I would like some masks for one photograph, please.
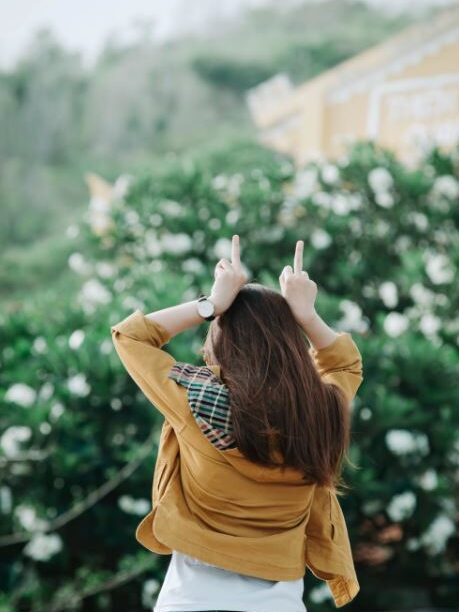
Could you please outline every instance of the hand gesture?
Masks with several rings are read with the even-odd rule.
[[[209,297],[215,304],[217,316],[221,314],[231,305],[240,289],[247,281],[248,277],[242,267],[240,257],[239,235],[232,235],[231,262],[224,258],[220,259],[216,265],[214,274],[215,280]]]
[[[294,258],[294,264],[293,271],[290,265],[285,266],[279,278],[282,295],[287,301],[295,317],[299,324],[303,324],[309,320],[316,314],[315,307],[315,301],[317,294],[317,286],[315,282],[309,279],[308,273],[302,270],[303,264],[303,256],[304,242],[300,240],[296,242],[296,248]]]

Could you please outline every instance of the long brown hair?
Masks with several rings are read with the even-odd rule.
[[[242,287],[229,309],[212,321],[202,349],[207,363],[220,365],[222,378],[229,390],[233,431],[239,450],[250,460],[262,465],[292,467],[302,471],[304,482],[333,487],[338,492],[338,487],[349,488],[342,478],[342,464],[347,455],[350,439],[350,408],[339,386],[323,381],[314,365],[306,335],[296,321],[286,300],[281,294],[256,282],[250,282]],[[283,458],[279,464],[272,456],[273,450]]]

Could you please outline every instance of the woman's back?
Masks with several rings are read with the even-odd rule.
[[[233,282],[239,291],[230,308],[211,323],[205,347],[207,367],[178,362],[160,347],[170,339],[172,330],[180,331],[197,318],[195,301],[145,316],[139,310],[111,329],[116,350],[135,382],[166,419],[162,430],[152,488],[153,509],[139,524],[135,537],[147,548],[162,555],[177,552],[208,565],[195,564],[194,569],[209,571],[214,567],[230,580],[239,580],[239,575],[262,580],[261,584],[299,581],[307,568],[328,583],[337,607],[348,603],[359,591],[345,520],[333,487],[349,440],[350,404],[363,378],[361,356],[349,332],[334,333],[315,312],[312,306],[317,287],[301,269],[302,247],[297,246],[294,274],[288,265],[281,276],[282,296],[257,284],[238,287],[242,281],[237,242],[233,236],[233,266],[222,259],[216,270],[216,301],[227,302]],[[205,308],[198,307],[199,316],[207,317],[213,302],[204,297]],[[174,567],[190,568],[186,558],[174,555]],[[300,327],[307,333],[312,345],[309,350]],[[228,604],[223,596],[219,608]]]

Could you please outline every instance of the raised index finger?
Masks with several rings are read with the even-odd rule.
[[[295,273],[299,273],[302,271],[303,263],[303,254],[304,242],[300,240],[296,242],[296,246],[294,258],[294,262],[293,271]]]
[[[237,235],[233,235],[232,240],[231,257],[231,261],[233,265],[240,266],[240,249],[239,236]]]

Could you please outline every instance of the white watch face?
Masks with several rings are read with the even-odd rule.
[[[198,311],[201,316],[206,317],[211,315],[214,314],[214,305],[210,301],[206,299],[201,301],[202,302],[198,302]]]

